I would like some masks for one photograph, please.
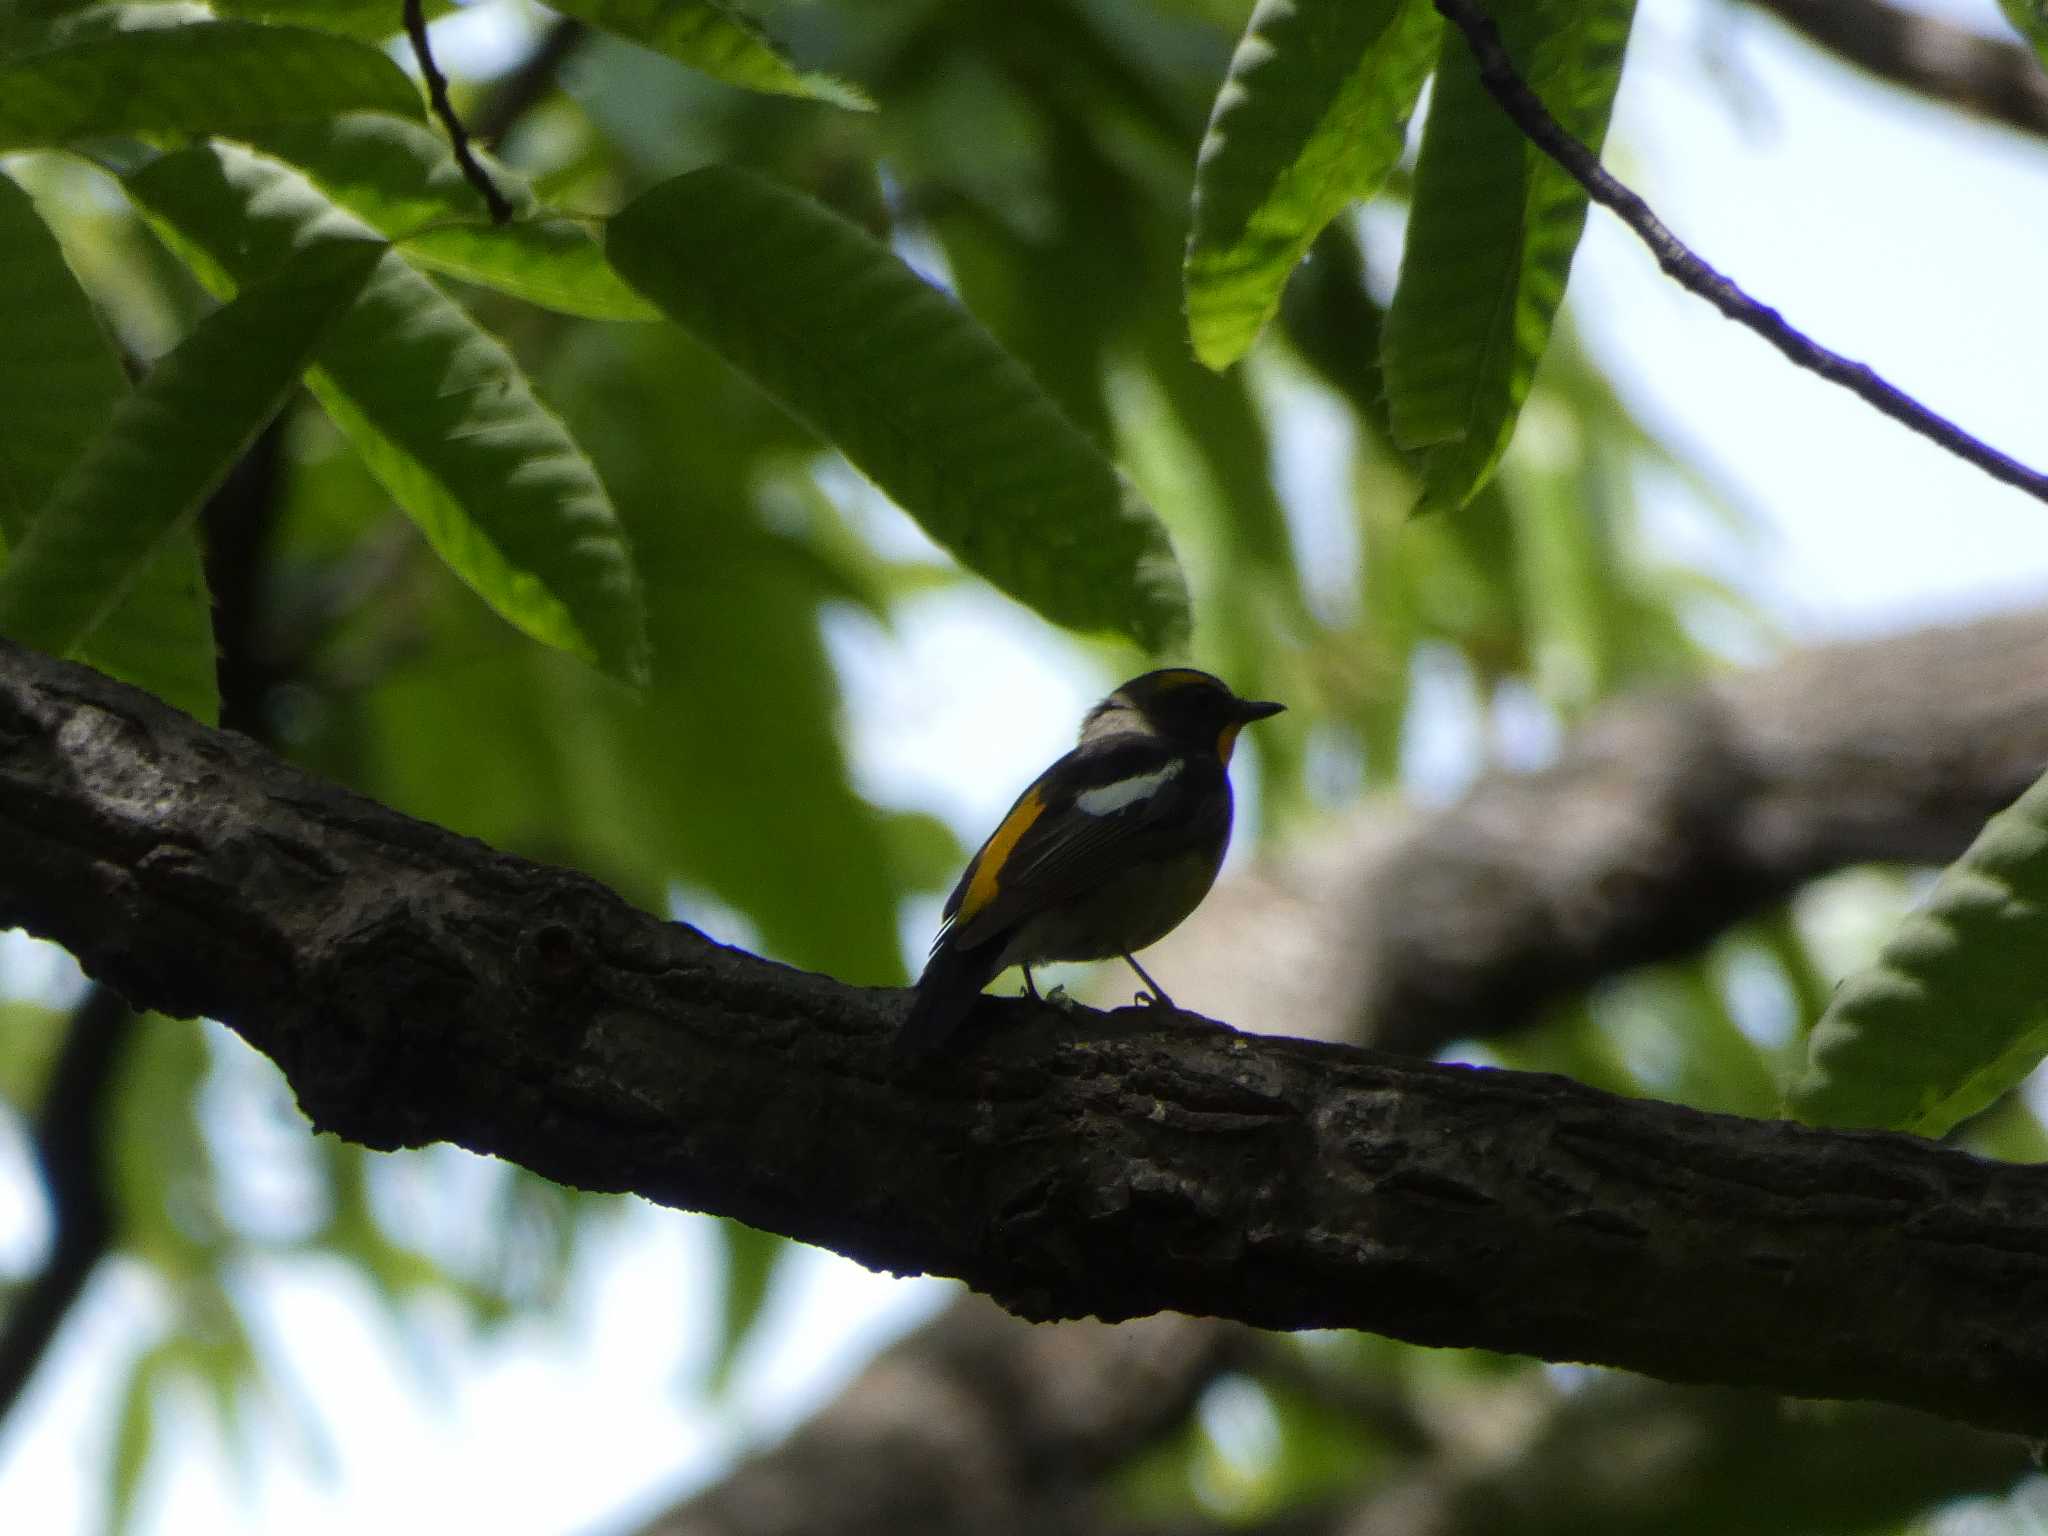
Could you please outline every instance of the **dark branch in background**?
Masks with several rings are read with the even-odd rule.
[[[1989,816],[2011,802],[2048,766],[2048,615],[2030,614],[1804,651],[1773,667],[1679,693],[1622,700],[1573,735],[1556,765],[1536,773],[1490,775],[1457,804],[1355,858],[1341,894],[1327,897],[1348,929],[1345,1034],[1379,1047],[1421,1053],[1532,1022],[1543,1008],[1628,967],[1690,955],[1734,924],[1766,911],[1821,874],[1872,862],[1940,865],[1959,855]]]
[[[2001,481],[2048,503],[2048,477],[1989,446],[1887,382],[1873,370],[1819,345],[1706,263],[1666,228],[1641,198],[1610,175],[1587,148],[1565,132],[1517,73],[1492,22],[1473,0],[1434,0],[1435,8],[1464,33],[1489,92],[1532,142],[1576,179],[1593,200],[1609,208],[1650,248],[1665,273],[1728,317],[1764,338],[1794,363],[1850,391],[1881,412]]]
[[[485,201],[494,224],[505,224],[511,220],[513,209],[470,149],[469,135],[449,99],[447,84],[433,57],[421,0],[402,0],[405,27],[427,87],[431,106],[444,125],[455,158],[465,178],[473,185]]]
[[[1139,1008],[1106,1015],[990,998],[976,1012],[972,1051],[911,1082],[891,1079],[886,1050],[907,998],[777,966],[642,913],[588,878],[510,857],[309,778],[240,736],[211,730],[99,674],[0,643],[0,921],[56,940],[136,1005],[221,1018],[279,1064],[315,1125],[379,1149],[444,1140],[518,1162],[560,1182],[724,1213],[887,1269],[956,1275],[1025,1317],[1130,1317],[1168,1309],[1280,1328],[1355,1327],[1431,1345],[1469,1345],[1815,1396],[1880,1398],[2000,1429],[2048,1430],[2048,1170],[1997,1165],[1899,1135],[1827,1133],[1612,1097],[1560,1078],[1398,1061],[1307,1041],[1263,1039]]]
[[[476,141],[494,150],[526,114],[553,88],[560,69],[588,35],[582,23],[570,17],[556,19],[530,54],[518,66],[502,77],[472,114],[471,131]]]
[[[104,985],[93,986],[72,1015],[37,1116],[34,1150],[53,1230],[51,1249],[40,1271],[18,1292],[0,1328],[0,1421],[12,1410],[94,1268],[108,1250],[114,1237],[114,1213],[105,1164],[106,1123],[124,1050],[133,1032],[135,1017],[121,997]]]
[[[979,1298],[966,1298],[873,1360],[839,1396],[780,1445],[742,1462],[713,1487],[645,1524],[642,1536],[890,1536],[972,1531],[977,1536],[1070,1536],[1096,1531],[1103,1517],[1102,1479],[1128,1458],[1179,1427],[1243,1330],[1171,1313],[1115,1328],[1094,1323],[1028,1330]]]
[[[10,1412],[115,1234],[103,1160],[114,1088],[135,1018],[125,1001],[104,986],[94,986],[71,1018],[38,1119],[35,1148],[55,1238],[44,1266],[9,1310],[0,1333],[0,1424]],[[270,739],[264,700],[282,672],[264,639],[260,576],[280,500],[285,415],[269,423],[207,501],[202,517],[208,586],[214,598],[223,725],[261,740]]]
[[[1976,116],[2036,136],[2048,137],[2048,78],[2038,57],[2022,43],[1985,36],[1932,14],[1902,8],[1880,0],[1748,0],[1825,51],[1883,81]]]

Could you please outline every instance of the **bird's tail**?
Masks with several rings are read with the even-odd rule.
[[[917,985],[913,1002],[890,1047],[898,1061],[910,1061],[935,1051],[948,1040],[973,1007],[982,990],[995,977],[1004,945],[1000,937],[965,950],[942,941],[934,950]]]

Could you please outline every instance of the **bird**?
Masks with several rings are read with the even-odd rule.
[[[1023,965],[1026,993],[1039,997],[1030,969],[1036,963],[1124,958],[1147,988],[1138,998],[1155,1005],[1175,1006],[1133,956],[1180,924],[1210,891],[1228,845],[1234,810],[1227,768],[1241,728],[1285,709],[1280,703],[1239,698],[1217,676],[1189,667],[1169,667],[1130,678],[1086,713],[1076,747],[1045,770],[1020,796],[968,864],[943,908],[944,920],[892,1048],[899,1060],[926,1057],[949,1041],[987,984],[1010,965]]]

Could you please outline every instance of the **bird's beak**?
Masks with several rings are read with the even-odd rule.
[[[1286,705],[1276,702],[1248,700],[1239,700],[1237,708],[1237,717],[1241,722],[1248,723],[1270,717],[1284,711]]]

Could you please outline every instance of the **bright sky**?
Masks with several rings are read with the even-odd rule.
[[[439,1390],[428,1395],[347,1274],[289,1265],[251,1277],[251,1292],[303,1391],[320,1403],[333,1472],[291,1452],[287,1431],[259,1426],[257,1470],[245,1484],[203,1429],[185,1428],[143,1494],[143,1533],[438,1533],[456,1526],[518,1536],[605,1529],[716,1473],[736,1448],[792,1422],[891,1334],[935,1304],[945,1286],[894,1282],[812,1253],[788,1277],[730,1406],[708,1405],[697,1390],[717,1279],[701,1225],[640,1207],[584,1263],[566,1327],[522,1329],[476,1351],[439,1332]],[[2048,147],[1921,107],[1819,60],[1742,6],[1669,0],[1642,9],[1609,159],[1709,259],[1814,336],[1870,364],[2018,458],[2048,465],[2048,285]],[[1869,632],[2048,596],[2048,509],[1992,482],[1815,380],[1666,282],[1634,240],[1595,210],[1571,288],[1579,325],[1644,416],[1745,493],[1770,530],[1777,556],[1767,576],[1778,610],[1800,637]],[[891,638],[853,624],[835,628],[864,783],[882,799],[934,808],[976,840],[1029,775],[1064,746],[1097,683],[1075,653],[1011,605],[967,594],[918,603]],[[0,1529],[56,1536],[93,1529],[101,1504],[113,1382],[153,1304],[145,1286],[117,1266],[99,1278],[0,1441]],[[20,1144],[0,1138],[0,1262],[19,1259],[41,1238]],[[1942,8],[1988,32],[2002,28],[1992,0]],[[1714,38],[1722,70],[1711,79],[1699,67],[1701,38]],[[21,978],[23,945],[0,948],[0,971]],[[1313,455],[1326,434],[1288,432],[1293,451]],[[1311,486],[1334,479],[1310,464],[1291,477]]]

